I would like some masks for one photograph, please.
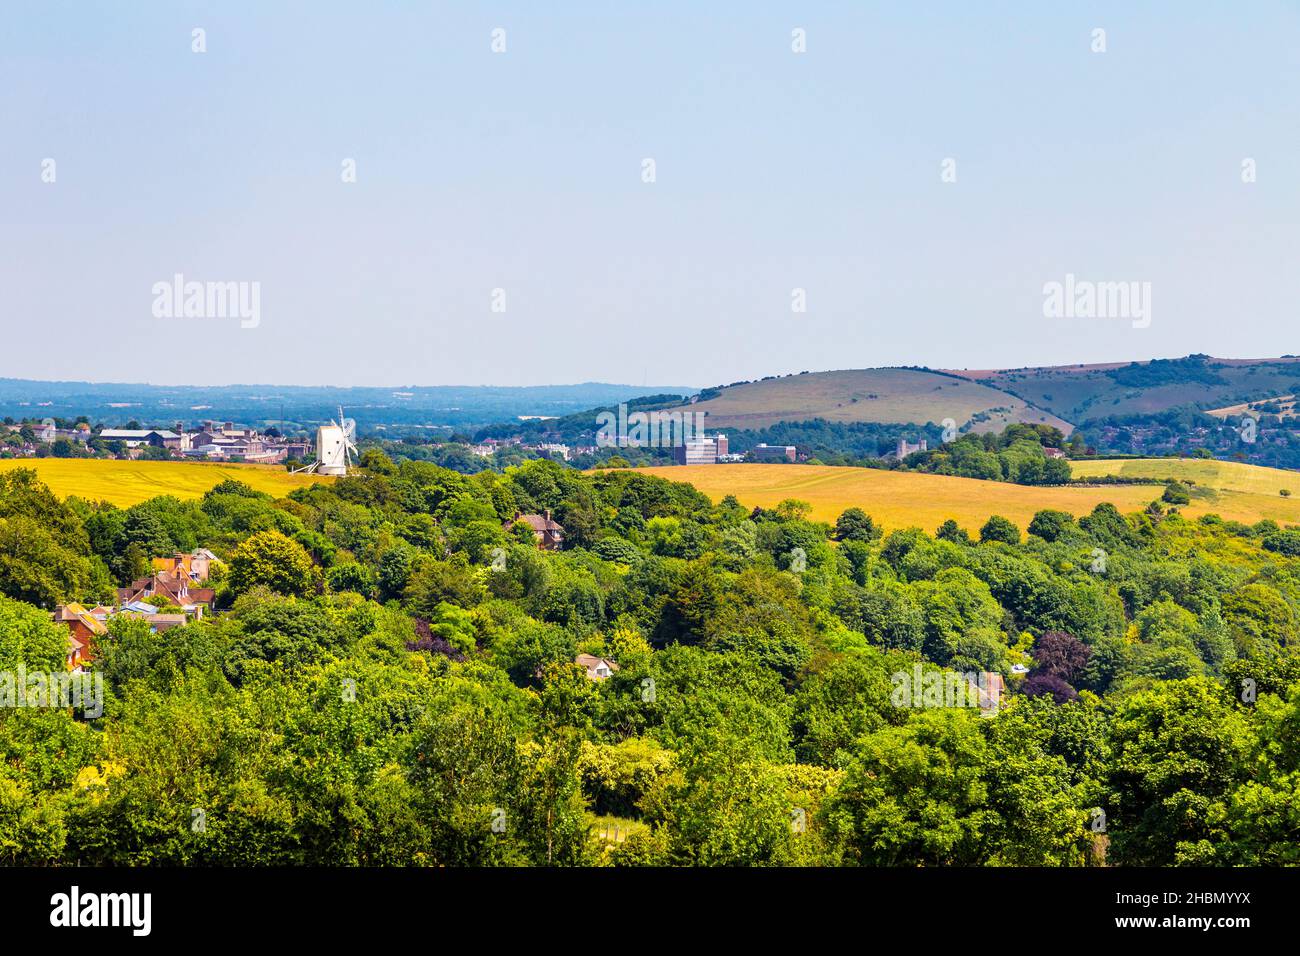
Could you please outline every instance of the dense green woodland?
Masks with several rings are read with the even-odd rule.
[[[1065,484],[1071,479],[1071,470],[1068,462],[1062,458],[1047,458],[1044,447],[1063,448],[1066,444],[1065,437],[1058,429],[1047,425],[1011,424],[1000,433],[965,434],[932,450],[911,454],[905,460],[906,467],[916,471],[1030,485]]]
[[[228,481],[195,502],[161,497],[128,509],[54,497],[24,470],[0,475],[0,670],[62,670],[68,637],[48,614],[59,601],[109,599],[113,586],[145,572],[148,557],[209,546],[227,562],[216,582],[221,613],[160,635],[118,618],[97,650],[106,697],[102,718],[49,708],[0,709],[0,857],[6,864],[883,865],[1291,864],[1300,861],[1300,532],[1207,519],[1192,522],[1157,505],[1129,517],[1104,504],[1084,518],[1044,511],[1024,530],[1007,521],[882,534],[865,510],[848,509],[834,527],[811,522],[799,501],[752,513],[729,499],[715,506],[689,486],[619,469],[585,474],[542,460],[471,477],[424,462],[393,463],[371,454],[367,472],[275,500]],[[920,662],[926,671],[1002,672],[1009,690],[996,716],[968,707],[897,707],[893,677]],[[513,515],[551,510],[566,530],[565,551],[541,552]],[[583,651],[618,662],[614,676],[595,682],[572,660]]]

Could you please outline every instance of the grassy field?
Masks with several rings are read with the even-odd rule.
[[[869,369],[836,371],[786,376],[726,388],[718,397],[697,403],[691,410],[707,412],[707,428],[763,428],[779,422],[823,418],[831,422],[937,423],[949,417],[962,426],[976,413],[1002,408],[977,425],[977,431],[999,430],[1012,421],[1048,422],[1068,432],[1070,426],[1050,415],[1028,408],[1021,399],[972,381],[911,369]]]
[[[129,506],[159,495],[172,495],[180,499],[197,498],[224,479],[233,478],[277,497],[317,481],[331,479],[305,475],[291,475],[282,468],[270,466],[189,462],[43,458],[43,459],[0,459],[0,472],[24,467],[36,470],[41,480],[56,494],[62,497],[75,495],[90,500],[104,500],[120,506]]]
[[[1188,458],[1143,458],[1070,462],[1072,474],[1076,477],[1110,476],[1156,478],[1175,478],[1220,491],[1238,491],[1277,496],[1283,487],[1300,493],[1300,473],[1235,462]]]
[[[799,465],[734,464],[651,468],[645,472],[692,484],[715,501],[730,493],[748,507],[771,506],[788,497],[810,502],[815,520],[833,521],[846,507],[860,506],[886,528],[920,527],[932,533],[948,517],[974,532],[993,514],[1001,514],[1024,528],[1038,509],[1057,509],[1081,516],[1101,502],[1111,502],[1124,513],[1138,511],[1160,496],[1162,488],[1150,486],[1082,487],[1034,487],[945,476],[839,467]],[[1300,499],[1280,497],[1277,490],[1293,477],[1296,490],[1300,491],[1300,475],[1258,467],[1210,462],[1224,466],[1221,470],[1205,469],[1206,483],[1182,513],[1191,517],[1206,513],[1250,523],[1269,517],[1280,522],[1300,522]],[[1140,466],[1144,461],[1083,463],[1090,466]],[[1153,466],[1161,461],[1151,459],[1150,477],[1165,477],[1165,472]],[[1265,473],[1261,475],[1241,475],[1236,469]],[[1221,484],[1218,488],[1208,483],[1216,473]],[[1197,480],[1189,467],[1181,475]],[[1145,469],[1140,468],[1127,472],[1136,476]],[[1094,474],[1111,473],[1099,467]],[[1190,466],[1207,464],[1188,461]]]
[[[1237,417],[1251,410],[1252,405],[1268,404],[1267,400],[1248,403],[1240,403],[1216,409],[1207,409],[1205,413],[1222,419],[1230,417]],[[1297,396],[1293,394],[1276,396],[1273,400],[1277,401],[1281,411],[1277,414],[1279,419],[1284,420],[1300,417],[1300,413],[1297,409]]]

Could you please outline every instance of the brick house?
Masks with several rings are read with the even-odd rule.
[[[107,628],[104,622],[97,618],[80,604],[70,603],[59,607],[54,611],[53,618],[55,622],[66,625],[69,630],[68,666],[70,670],[75,670],[94,658],[96,640],[107,633]]]
[[[519,522],[527,524],[533,532],[538,547],[544,550],[559,550],[562,546],[564,538],[564,528],[552,519],[551,512],[548,508],[544,515],[532,514],[517,514],[513,520],[507,523],[507,527]]]
[[[203,608],[212,606],[215,596],[215,589],[189,586],[189,576],[169,571],[158,571],[150,576],[133,581],[129,587],[117,589],[117,601],[120,606],[161,595],[171,603],[193,612],[196,618],[202,617]]]
[[[152,559],[153,570],[160,572],[166,571],[177,577],[184,577],[191,583],[199,583],[207,580],[213,565],[219,563],[219,559],[209,549],[201,548],[189,554],[178,552],[169,558],[161,557]]]

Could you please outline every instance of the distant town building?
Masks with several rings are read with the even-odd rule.
[[[685,465],[706,464],[714,464],[728,456],[728,440],[726,434],[718,434],[712,437],[703,436],[688,440],[673,447],[674,458],[677,463]]]
[[[514,437],[506,440],[489,438],[480,443],[470,446],[473,453],[482,457],[490,457],[497,451],[507,447],[521,445],[521,438]]]
[[[32,425],[37,441],[46,444],[51,444],[60,439],[65,439],[84,444],[89,438],[89,426],[82,422],[70,429],[57,428],[51,421]],[[21,430],[21,426],[15,426],[9,430],[16,431]]]
[[[533,447],[534,449],[550,458],[567,461],[570,457],[570,447],[564,444],[554,443],[540,443]]]
[[[761,443],[750,450],[749,455],[752,461],[763,462],[771,462],[780,461],[795,462],[797,458],[797,446],[787,445],[780,446]]]
[[[181,449],[182,445],[182,435],[170,430],[148,429],[103,429],[97,437],[104,441],[121,441],[128,449],[147,445],[155,447]]]
[[[186,456],[219,460],[235,460],[252,463],[277,464],[290,459],[300,460],[315,450],[309,442],[268,438],[251,428],[236,428],[229,422],[219,425],[209,421],[204,423],[204,427],[196,432],[183,434],[180,449]]]

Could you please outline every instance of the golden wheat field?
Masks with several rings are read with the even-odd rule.
[[[769,507],[789,497],[810,502],[814,519],[832,521],[848,506],[861,507],[886,528],[919,527],[932,532],[948,517],[970,530],[977,530],[991,514],[1000,514],[1024,528],[1037,510],[1055,508],[1081,517],[1103,501],[1112,503],[1123,512],[1140,511],[1164,490],[1157,486],[1061,487],[1034,487],[955,477],[844,467],[779,464],[721,464],[641,469],[647,473],[691,484],[715,501],[731,493],[745,506]],[[1196,486],[1192,503],[1179,509],[1190,518],[1209,513],[1249,523],[1268,517],[1281,522],[1300,522],[1300,500],[1281,497],[1278,491],[1296,474],[1265,468],[1252,468],[1263,475],[1242,475],[1235,469],[1253,467],[1228,465],[1221,473],[1222,489],[1211,486],[1214,469],[1205,469],[1206,484]],[[1084,463],[1101,466],[1139,465],[1129,461]],[[1149,476],[1164,477],[1165,473],[1155,468]],[[1110,474],[1104,467],[1091,474]],[[1136,475],[1141,469],[1125,472]]]
[[[198,498],[221,481],[229,478],[244,482],[255,489],[278,497],[317,481],[332,479],[308,475],[292,475],[281,467],[240,464],[225,464],[179,461],[123,461],[115,460],[43,458],[0,460],[0,472],[22,467],[34,469],[45,484],[59,497],[77,496],[90,500],[103,500],[124,507],[161,495],[171,495],[181,499]]]

